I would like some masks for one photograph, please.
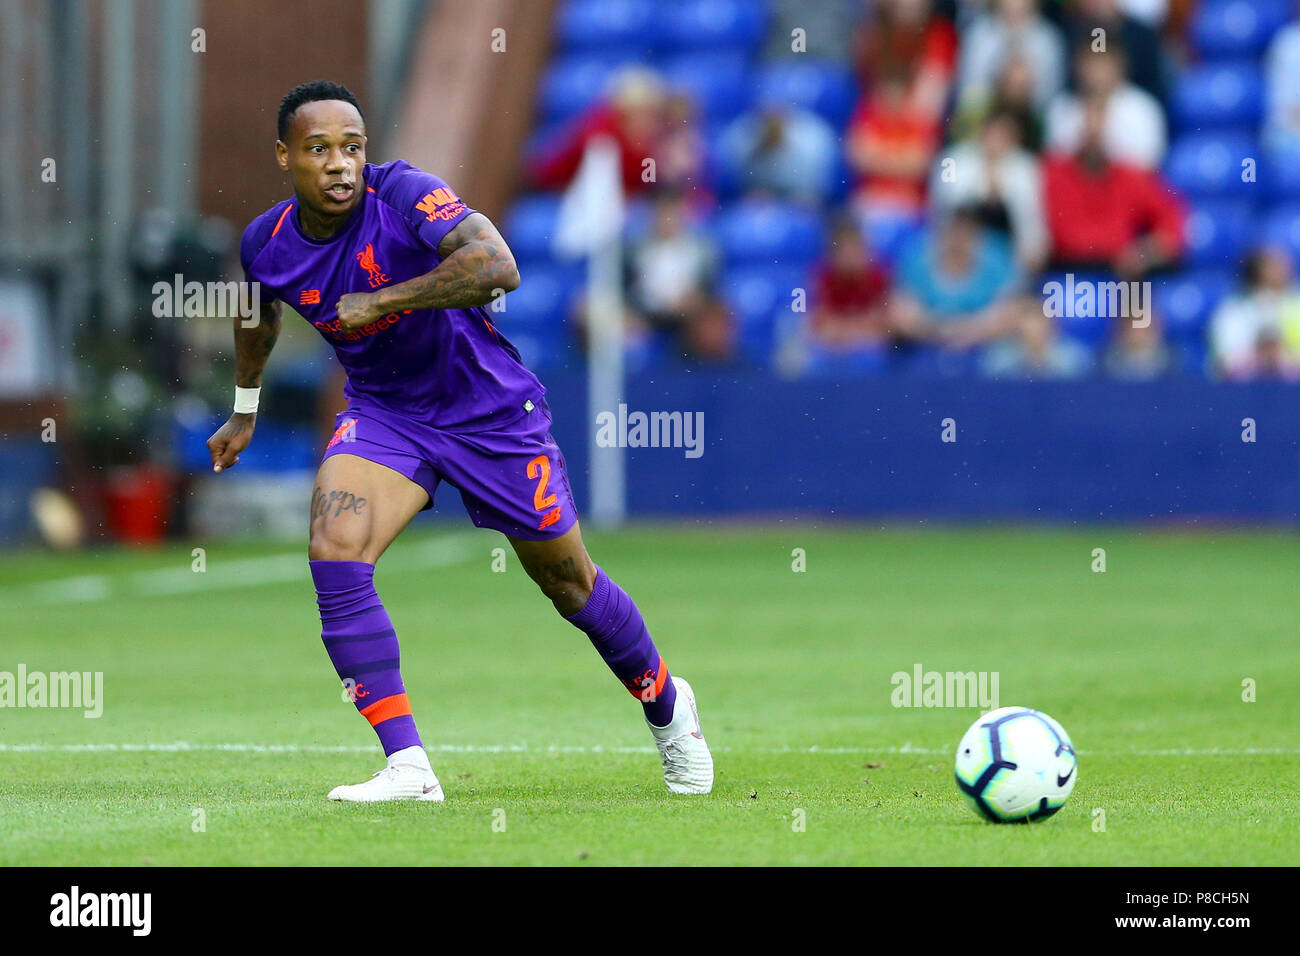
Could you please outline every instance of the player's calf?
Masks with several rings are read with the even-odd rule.
[[[421,743],[400,671],[400,647],[392,623],[374,588],[374,566],[360,561],[334,561],[312,560],[310,564],[322,626],[322,640],[338,675],[357,709],[373,727],[387,756],[410,747],[420,748]]]
[[[414,773],[406,769],[412,760],[404,760],[358,790],[360,797],[344,796],[335,799],[406,799],[415,779],[428,767],[400,671],[400,649],[395,629],[374,587],[374,563],[428,497],[424,490],[392,470],[356,456],[335,456],[322,463],[313,496],[309,561],[320,614],[322,640],[340,679],[357,709],[372,726],[386,755],[417,754],[423,763]],[[352,793],[355,788],[340,788],[340,793]],[[433,799],[421,790],[418,799]],[[400,795],[376,797],[375,793]]]
[[[563,536],[550,541],[510,540],[528,573],[566,619],[586,633],[601,656],[630,693],[642,703],[648,721],[660,727],[671,722],[676,691],[663,660],[634,601],[589,557],[576,522]]]

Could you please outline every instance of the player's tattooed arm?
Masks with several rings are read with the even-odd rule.
[[[488,304],[497,297],[518,287],[520,278],[514,257],[500,233],[487,217],[474,212],[448,233],[440,243],[437,250],[443,261],[428,273],[369,294],[348,294],[339,299],[338,314],[341,325],[348,328],[358,328],[369,324],[389,313],[415,309],[466,308]]]
[[[261,306],[258,321],[251,327],[244,327],[244,319],[237,317],[235,323],[236,367],[236,384],[240,387],[249,388],[260,387],[263,373],[281,330],[281,304],[278,299]]]
[[[260,387],[264,369],[281,330],[281,306],[279,300],[261,306],[258,322],[249,328],[244,325],[245,320],[240,316],[235,319],[236,368],[236,385],[245,388]],[[207,445],[215,472],[222,472],[238,462],[240,453],[247,448],[252,439],[256,421],[256,413],[235,413],[208,440]]]

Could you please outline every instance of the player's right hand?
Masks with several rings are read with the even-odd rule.
[[[246,449],[251,442],[255,426],[256,414],[234,413],[229,420],[216,431],[206,444],[211,456],[214,472],[219,473],[231,467],[239,461],[239,453]]]

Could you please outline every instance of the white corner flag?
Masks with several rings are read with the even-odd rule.
[[[594,525],[616,527],[625,519],[624,449],[598,446],[596,424],[602,411],[615,414],[623,397],[624,379],[623,344],[622,246],[621,241],[624,213],[620,149],[612,138],[603,136],[589,140],[578,172],[561,201],[554,239],[555,252],[563,258],[587,257],[586,315],[588,338],[588,422],[591,500],[589,514]]]

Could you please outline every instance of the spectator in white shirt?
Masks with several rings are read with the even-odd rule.
[[[787,104],[764,102],[756,109],[734,120],[723,132],[719,145],[719,160],[743,192],[771,195],[815,206],[822,204],[832,188],[839,142],[831,125],[815,113]]]
[[[1284,249],[1266,247],[1255,252],[1247,261],[1244,291],[1223,301],[1213,315],[1209,331],[1210,357],[1217,375],[1229,379],[1281,378],[1295,380],[1300,374],[1300,290],[1296,286],[1290,257]]]
[[[1273,149],[1293,152],[1300,151],[1300,84],[1296,81],[1300,73],[1300,22],[1293,22],[1282,29],[1275,35],[1267,52],[1264,65],[1267,88],[1265,92],[1266,114],[1264,125],[1264,141]]]
[[[1043,208],[1041,176],[1037,158],[1022,148],[1019,118],[1009,110],[995,110],[984,121],[976,139],[959,143],[936,161],[930,189],[931,199],[937,209],[946,212],[962,207],[980,208],[984,224],[1007,235],[1026,274],[1031,274],[1041,267],[1046,256],[1048,240]]]
[[[979,14],[961,38],[961,50],[958,68],[958,102],[963,105],[973,99],[977,101],[988,97],[1005,62],[1014,58],[1024,59],[1034,75],[1035,106],[1041,110],[1064,86],[1066,50],[1060,31],[1040,14],[1036,0],[996,0],[989,11]]]
[[[1103,142],[1108,158],[1148,169],[1159,167],[1167,148],[1166,119],[1158,101],[1148,93],[1125,80],[1125,54],[1111,38],[1104,51],[1093,51],[1093,40],[1084,40],[1076,50],[1076,69],[1080,87],[1079,95],[1062,94],[1053,101],[1047,112],[1045,138],[1048,149],[1067,153],[1076,151],[1081,141],[1084,123],[1083,99],[1095,97],[1103,99],[1105,111]]]

